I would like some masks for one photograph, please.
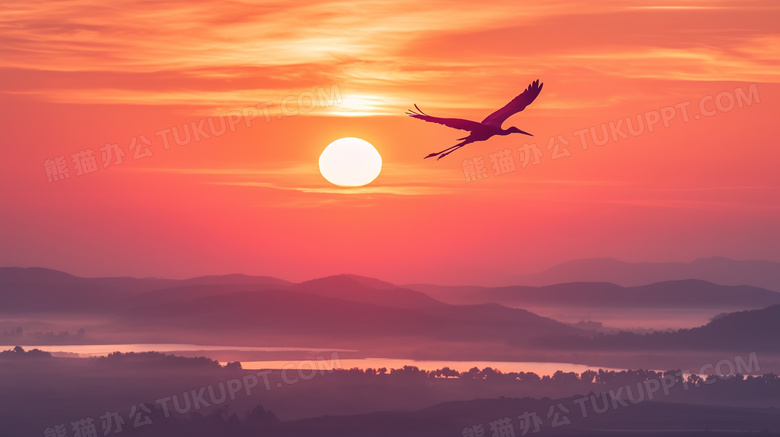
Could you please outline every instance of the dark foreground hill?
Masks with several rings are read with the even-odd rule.
[[[599,335],[592,338],[571,337],[567,339],[550,340],[550,344],[554,344],[561,348],[595,350],[603,349],[628,351],[635,350],[672,350],[677,349],[689,351],[701,350],[724,351],[765,352],[776,354],[780,349],[780,304],[762,309],[736,312],[721,315],[704,326],[670,332],[657,332],[646,334],[623,332],[612,335]]]

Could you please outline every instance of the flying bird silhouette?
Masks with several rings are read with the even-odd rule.
[[[455,118],[443,118],[430,116],[426,114],[415,104],[416,111],[410,109],[405,113],[409,116],[429,122],[441,124],[453,128],[471,132],[467,137],[459,138],[462,142],[439,152],[429,154],[424,158],[428,158],[439,155],[437,160],[472,142],[486,140],[495,135],[507,135],[513,133],[519,133],[532,136],[532,134],[523,131],[513,126],[506,129],[501,128],[502,123],[511,116],[521,111],[535,100],[541,91],[543,85],[536,79],[528,88],[502,108],[492,113],[481,122]]]

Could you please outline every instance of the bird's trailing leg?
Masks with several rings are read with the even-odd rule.
[[[442,154],[438,156],[437,160],[441,159],[446,156],[464,146],[465,145],[458,145],[453,149],[448,152]]]
[[[417,110],[418,111],[411,110],[407,110],[406,114],[412,116],[427,116],[425,117],[429,116],[423,112],[415,103],[414,105]]]
[[[443,150],[439,152],[429,154],[423,159],[431,158],[429,157],[440,156],[436,159],[438,160],[461,147],[465,146],[467,144],[471,143],[471,141],[464,141],[460,143]]]

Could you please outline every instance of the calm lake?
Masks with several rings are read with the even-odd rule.
[[[446,367],[463,372],[475,367],[482,369],[488,367],[505,372],[533,372],[541,376],[554,374],[557,370],[580,373],[588,369],[595,370],[601,369],[619,371],[624,369],[590,366],[570,363],[548,362],[467,361],[443,361],[382,358],[332,359],[332,352],[358,352],[354,350],[299,347],[248,347],[186,344],[110,344],[101,345],[20,345],[27,350],[35,348],[51,352],[54,356],[86,357],[105,356],[113,352],[147,352],[151,351],[188,356],[203,356],[218,360],[223,364],[233,360],[224,358],[232,353],[263,352],[305,352],[318,358],[318,368],[326,369],[335,368],[378,368],[397,369],[406,366],[415,366],[424,370],[434,370]],[[297,366],[301,360],[266,360],[262,361],[240,360],[244,369],[278,369]],[[9,349],[14,346],[0,346],[0,349]]]

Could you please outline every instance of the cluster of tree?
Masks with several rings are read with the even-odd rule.
[[[129,365],[138,366],[161,367],[202,368],[210,368],[219,369],[223,368],[218,361],[205,357],[185,357],[155,352],[130,352],[126,353],[118,352],[113,352],[106,356],[90,358],[95,362],[102,365]],[[240,361],[227,364],[224,368],[231,369],[241,369]]]
[[[14,359],[37,358],[49,358],[53,356],[48,352],[42,351],[38,349],[33,349],[26,352],[21,346],[17,346],[12,349],[0,352],[0,359]]]
[[[21,342],[20,340],[24,339],[24,343],[57,344],[71,344],[80,342],[86,335],[86,330],[82,328],[78,330],[74,335],[67,331],[55,332],[24,332],[21,326],[17,328],[0,332],[0,341],[8,341]]]
[[[91,361],[100,365],[125,365],[129,364],[134,366],[165,367],[206,368],[233,370],[241,370],[243,365],[238,361],[226,363],[223,367],[218,361],[205,357],[185,357],[155,352],[130,352],[126,353],[118,352],[113,352],[105,356],[89,358]],[[51,353],[37,349],[26,351],[21,346],[17,346],[12,349],[0,352],[0,358],[7,358],[11,359],[45,357],[52,357]]]
[[[412,379],[450,379],[473,380],[506,381],[533,382],[548,381],[565,382],[580,381],[578,374],[574,372],[567,372],[559,371],[552,375],[540,376],[533,372],[514,372],[504,373],[499,370],[488,367],[481,369],[474,367],[465,372],[460,372],[449,367],[428,371],[408,365],[398,369],[377,368],[379,369],[368,368],[364,370],[358,368],[344,369],[336,369],[336,373],[349,376],[383,376],[388,375],[395,378]],[[596,373],[591,371],[585,371],[583,376],[589,372]]]
[[[334,373],[346,376],[368,377],[385,376],[407,379],[448,379],[498,381],[509,382],[531,382],[573,384],[593,384],[611,386],[634,384],[654,379],[659,380],[670,376],[674,378],[677,383],[685,383],[695,385],[710,385],[715,380],[727,380],[733,383],[743,383],[755,386],[764,385],[771,385],[780,388],[780,376],[770,373],[763,375],[746,375],[739,374],[729,377],[719,377],[715,375],[711,375],[704,377],[694,374],[686,375],[679,369],[662,372],[642,369],[617,371],[600,369],[598,371],[588,370],[581,373],[558,371],[551,375],[540,376],[532,372],[512,372],[504,373],[499,370],[488,367],[481,369],[474,367],[465,372],[459,372],[448,367],[427,371],[414,366],[405,366],[399,369],[369,368],[363,370],[358,368],[344,369],[337,369]]]
[[[363,370],[359,368],[343,369],[338,369],[334,372],[347,376],[386,376],[402,379],[450,379],[473,380],[508,381],[534,382],[545,381],[580,381],[576,373],[559,371],[552,375],[540,376],[532,372],[514,372],[504,373],[489,366],[481,370],[475,366],[464,373],[447,367],[429,371],[408,365],[398,369],[380,368],[376,369],[370,368]]]
[[[6,331],[0,331],[0,339],[10,339],[19,338],[23,336],[23,329],[20,327],[15,328],[17,329],[13,329]]]

